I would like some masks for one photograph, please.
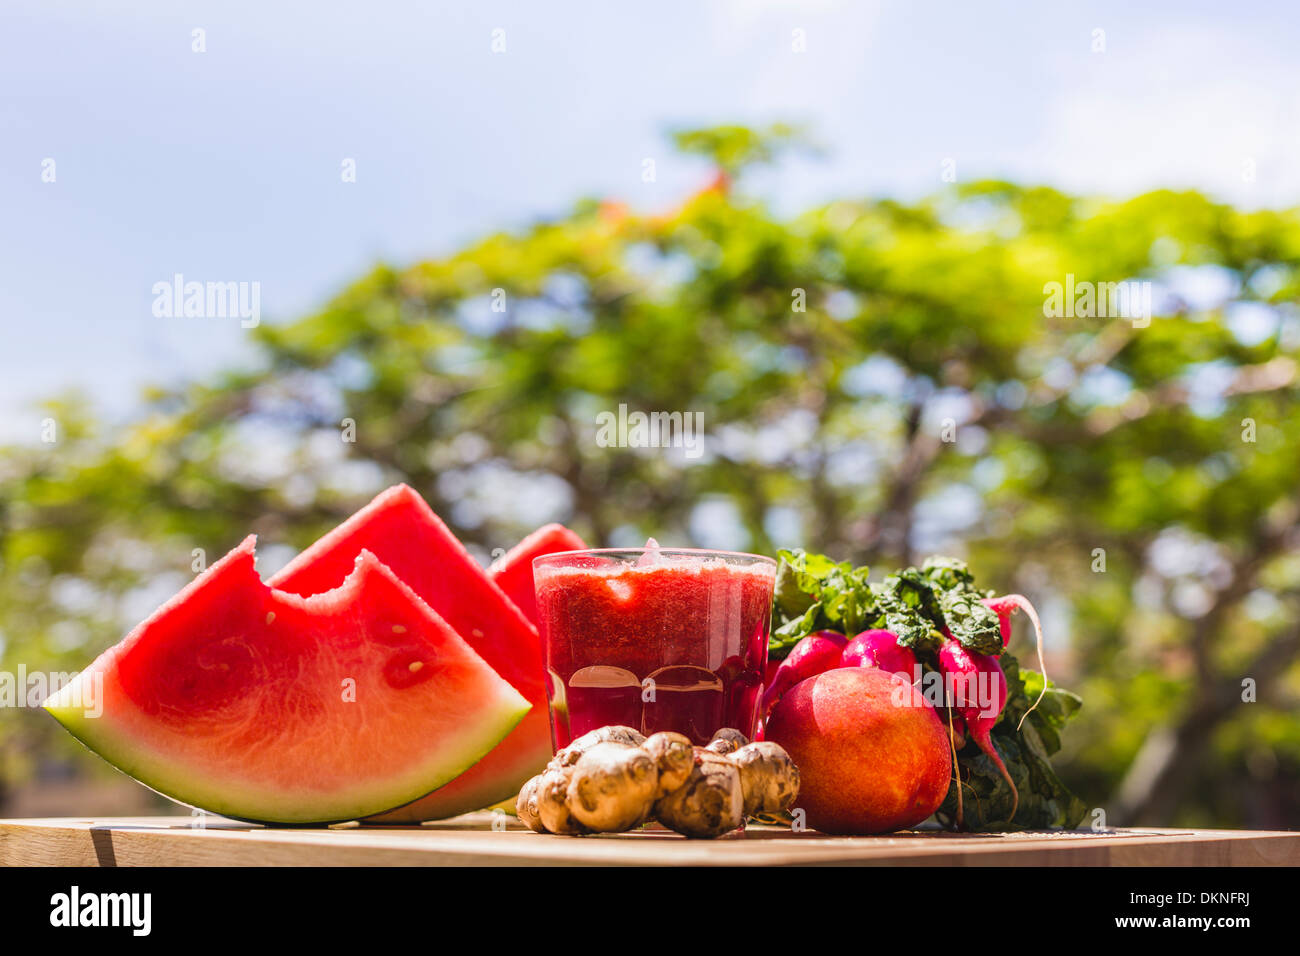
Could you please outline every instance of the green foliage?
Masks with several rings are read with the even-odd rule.
[[[901,645],[923,652],[936,652],[945,631],[968,649],[979,653],[997,655],[1004,651],[998,615],[983,605],[981,599],[993,593],[976,590],[969,568],[960,560],[937,556],[927,559],[922,568],[907,567],[889,574],[878,582],[869,582],[869,567],[855,568],[849,563],[797,549],[781,551],[776,584],[776,619],[769,653],[781,660],[802,637],[819,629],[832,629],[851,635],[871,627],[892,630]]]
[[[0,448],[0,668],[80,667],[192,574],[193,548],[214,560],[252,527],[267,554],[304,544],[390,481],[409,480],[483,557],[551,517],[567,521],[594,544],[631,544],[653,533],[662,543],[724,545],[769,553],[798,546],[856,566],[910,567],[918,550],[961,554],[986,580],[1051,608],[1050,669],[1087,699],[1055,761],[1059,773],[1094,806],[1107,807],[1152,728],[1178,724],[1247,676],[1261,681],[1259,701],[1217,713],[1210,745],[1179,756],[1184,776],[1152,797],[1146,823],[1283,825],[1300,817],[1300,734],[1295,656],[1260,657],[1296,630],[1300,564],[1287,558],[1297,496],[1300,213],[1238,210],[1195,193],[1159,191],[1117,202],[1001,182],[968,184],[916,202],[844,198],[787,218],[737,190],[732,174],[755,162],[778,161],[797,131],[724,128],[679,134],[682,147],[711,158],[725,175],[674,209],[644,211],[588,200],[554,219],[486,237],[439,259],[373,269],[313,315],[252,330],[261,359],[245,370],[147,394],[139,414],[123,425],[102,425],[86,402],[67,396],[44,412],[59,423],[59,441]],[[694,461],[661,449],[598,446],[595,416],[624,402],[630,409],[702,412],[709,451]],[[1046,317],[1044,287],[1069,275],[1093,283],[1138,278],[1157,283],[1154,316],[1146,327],[1118,318]],[[16,775],[59,744],[36,714],[0,714],[0,773]],[[735,532],[709,533],[701,509],[723,512]],[[903,603],[922,594],[900,578],[893,595]],[[355,422],[355,442],[339,441],[343,419]]]
[[[817,630],[828,629],[851,634],[866,628],[879,614],[875,598],[869,587],[867,567],[855,568],[847,562],[836,562],[824,555],[809,554],[801,550],[783,551],[780,555],[775,590],[774,632],[768,646],[772,659],[783,659],[800,639]]]
[[[890,574],[872,590],[879,616],[871,623],[875,626],[892,631],[901,645],[919,652],[935,652],[942,641],[942,614],[928,581],[918,569],[910,567]]]
[[[744,126],[732,125],[678,130],[672,134],[673,142],[680,151],[699,154],[708,158],[721,170],[732,176],[748,166],[770,163],[783,153],[796,146],[809,147],[808,136],[801,127],[785,123],[775,123],[762,130],[755,130]]]

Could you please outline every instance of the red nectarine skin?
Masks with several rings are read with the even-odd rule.
[[[895,675],[874,668],[839,668],[799,682],[779,699],[766,723],[765,738],[784,746],[800,770],[802,782],[796,809],[804,809],[808,826],[832,834],[870,834],[891,832],[916,825],[938,810],[948,790],[952,771],[949,743],[940,716],[915,687]]]

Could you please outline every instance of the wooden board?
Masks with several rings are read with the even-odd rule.
[[[876,837],[838,838],[759,825],[715,841],[695,841],[658,829],[580,839],[532,833],[502,814],[477,813],[432,825],[401,827],[264,828],[215,818],[151,817],[92,820],[71,818],[0,820],[0,865],[161,866],[560,865],[1031,865],[1094,866],[1117,865],[1300,865],[1300,832],[1151,830],[975,835],[927,831]]]

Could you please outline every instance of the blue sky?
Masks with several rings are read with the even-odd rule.
[[[579,195],[609,195],[646,207],[665,206],[701,180],[702,168],[669,152],[662,132],[673,125],[789,119],[807,122],[829,152],[825,159],[794,161],[754,185],[790,210],[836,194],[917,196],[939,187],[942,161],[953,159],[959,180],[998,175],[1119,196],[1158,186],[1190,186],[1248,206],[1295,206],[1300,187],[1300,14],[1283,4],[1153,3],[947,4],[740,0],[653,3],[477,3],[175,2],[69,3],[4,0],[0,34],[0,440],[31,440],[39,427],[34,399],[76,384],[114,415],[125,414],[144,383],[170,381],[247,359],[248,334],[236,320],[154,318],[152,285],[179,272],[191,279],[260,282],[264,322],[300,316],[379,260],[402,263],[453,248],[465,239],[563,210]],[[657,182],[641,181],[643,159],[656,159]],[[343,159],[356,160],[356,183],[341,182]],[[206,53],[191,51],[195,28],[205,30]],[[55,182],[41,182],[45,159],[55,160]],[[791,49],[796,29],[806,38],[806,53]],[[504,31],[505,53],[491,50],[497,29]],[[1097,29],[1104,31],[1104,53],[1092,50]]]

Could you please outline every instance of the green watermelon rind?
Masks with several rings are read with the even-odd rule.
[[[383,781],[383,786],[359,787],[352,803],[335,793],[316,796],[282,789],[262,792],[225,781],[201,782],[161,754],[150,754],[142,741],[131,742],[125,734],[116,734],[102,717],[86,717],[83,707],[64,703],[88,698],[79,695],[79,684],[90,672],[84,672],[53,695],[42,705],[63,727],[91,751],[128,776],[173,801],[219,815],[249,822],[304,825],[344,822],[378,814],[419,799],[461,775],[491,751],[518,725],[533,706],[503,680],[498,691],[494,719],[472,734],[468,723],[456,734],[456,746],[439,751],[426,770],[420,767],[404,775],[403,782]]]

